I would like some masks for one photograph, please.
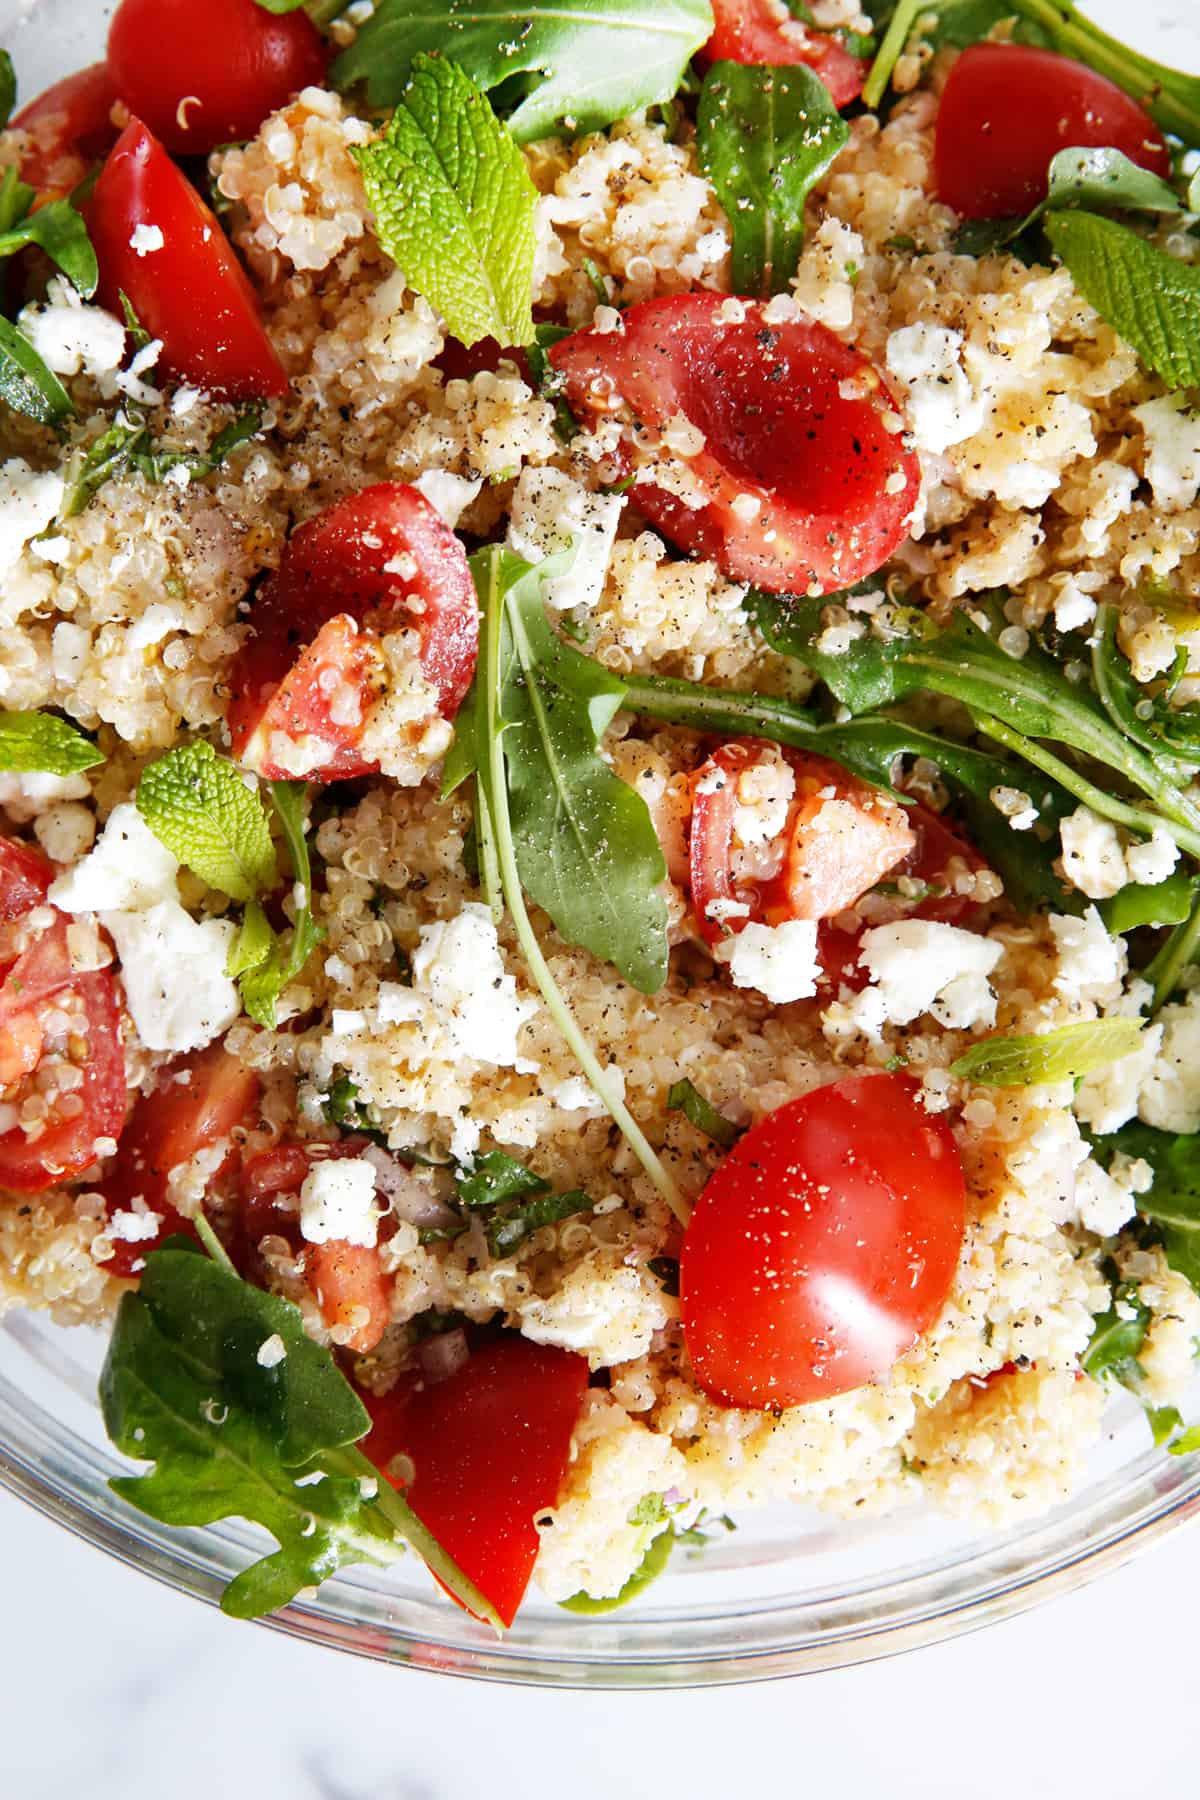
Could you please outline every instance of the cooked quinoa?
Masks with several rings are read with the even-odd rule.
[[[1080,1084],[984,1087],[950,1071],[973,1042],[1133,1013],[1126,942],[1102,925],[1098,902],[1174,868],[1173,844],[1143,843],[1082,809],[1063,831],[1063,872],[1083,910],[1021,917],[990,870],[963,865],[957,890],[977,908],[993,1005],[875,1004],[889,981],[772,1004],[705,950],[688,919],[686,828],[691,782],[709,751],[697,733],[621,711],[603,741],[612,769],[646,799],[667,849],[671,973],[651,997],[533,915],[554,981],[686,1202],[694,1202],[724,1152],[667,1100],[684,1077],[737,1128],[852,1072],[907,1067],[930,1115],[949,1124],[965,1168],[969,1209],[958,1272],[940,1317],[883,1378],[831,1399],[764,1413],[718,1403],[695,1381],[662,1258],[679,1255],[679,1223],[586,1081],[531,975],[508,917],[496,928],[473,874],[471,787],[438,797],[451,728],[427,729],[428,700],[408,707],[402,642],[375,739],[394,761],[310,813],[319,945],[282,994],[276,1027],[221,1018],[225,1048],[263,1080],[259,1117],[170,1174],[175,1210],[232,1223],[220,1169],[286,1140],[335,1141],[329,1096],[348,1081],[376,1133],[391,1323],[372,1352],[353,1358],[351,1328],[326,1324],[305,1280],[305,1253],[277,1234],[258,1245],[269,1282],[379,1395],[411,1369],[428,1318],[449,1313],[582,1354],[593,1372],[559,1503],[539,1516],[538,1582],[548,1598],[617,1595],[646,1549],[634,1511],[647,1495],[669,1493],[682,1512],[732,1513],[786,1498],[842,1515],[926,1506],[999,1524],[1067,1497],[1102,1432],[1107,1390],[1079,1368],[1120,1272],[1150,1314],[1140,1361],[1145,1399],[1173,1405],[1191,1380],[1200,1302],[1190,1283],[1130,1229],[1148,1171],[1129,1159],[1101,1168],[1087,1133],[1141,1120],[1177,1133],[1200,1127],[1197,991],[1181,990],[1130,1057]],[[201,453],[237,412],[205,392],[122,370],[99,315],[56,278],[22,320],[76,403],[69,440],[7,413],[1,482],[23,498],[19,527],[0,492],[0,702],[6,710],[54,709],[95,737],[105,763],[78,777],[0,776],[5,827],[67,870],[82,864],[156,755],[198,735],[226,754],[230,665],[253,627],[252,596],[297,526],[374,482],[414,483],[467,542],[503,540],[535,563],[582,534],[590,549],[549,604],[603,667],[803,700],[812,679],[764,642],[739,585],[703,556],[686,560],[650,525],[622,480],[619,421],[564,439],[523,361],[451,375],[443,323],[381,249],[354,156],[381,128],[332,91],[308,87],[244,144],[213,154],[210,172],[291,386],[263,407],[260,429],[209,479],[111,478],[76,516],[56,521],[66,463],[133,396],[156,435]],[[1066,268],[955,251],[960,219],[934,198],[933,131],[954,52],[902,58],[887,120],[864,112],[808,202],[808,232],[791,287],[768,303],[773,319],[813,318],[886,370],[920,459],[921,491],[910,534],[876,584],[935,616],[1003,587],[1007,649],[1041,629],[1080,630],[1103,602],[1119,609],[1119,641],[1140,681],[1187,657],[1177,703],[1200,696],[1200,620],[1165,615],[1154,594],[1200,590],[1200,425],[1186,469],[1168,448],[1177,404],[1076,288]],[[648,110],[588,136],[529,143],[523,156],[537,188],[535,314],[580,329],[667,294],[730,294],[730,228],[687,123]],[[131,1284],[106,1272],[115,1244],[101,1161],[67,1187],[0,1203],[0,1294],[69,1324],[103,1321]],[[594,1204],[495,1256],[479,1219],[440,1241],[425,1229],[452,1216],[449,1172],[491,1149],[527,1162],[558,1192],[582,1188]],[[129,1093],[147,1092],[175,1052],[144,1043],[126,1010],[123,1038]],[[212,930],[231,912],[226,897],[182,871],[178,895],[192,918]],[[825,649],[853,643],[870,621],[838,598],[825,615]],[[113,951],[81,910],[73,954],[107,963]],[[1031,795],[1015,786],[995,793],[997,816],[1026,829]],[[1196,240],[1168,219],[1156,241],[1192,261]],[[769,751],[743,805],[771,807]],[[462,992],[467,970],[487,972],[490,1011]],[[936,768],[918,764],[913,788],[945,805]],[[887,903],[866,895],[856,923],[887,923]],[[37,1131],[37,1092],[4,1122]],[[682,468],[689,446],[664,436],[656,454]],[[919,722],[964,722],[947,701]],[[21,133],[7,133],[0,158],[18,160]]]

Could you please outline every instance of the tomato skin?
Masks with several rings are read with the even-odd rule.
[[[351,1326],[350,1334],[342,1342],[342,1347],[361,1355],[375,1349],[391,1319],[392,1282],[383,1271],[377,1248],[334,1239],[327,1243],[309,1246],[306,1252],[306,1280],[320,1306],[323,1319],[330,1328]],[[367,1315],[365,1321],[360,1314],[365,1307]]]
[[[406,1387],[380,1399],[363,1395],[374,1425],[360,1447],[395,1487],[404,1485],[386,1467],[399,1452],[411,1459],[415,1473],[405,1495],[422,1522],[492,1604],[506,1626],[511,1624],[528,1586],[539,1549],[536,1515],[557,1503],[569,1463],[571,1441],[588,1381],[588,1365],[582,1357],[508,1333],[474,1351],[466,1363],[445,1380],[425,1387]]]
[[[686,1231],[680,1261],[680,1296],[685,1341],[698,1383],[715,1399],[746,1408],[787,1407],[831,1397],[883,1376],[937,1318],[954,1279],[964,1233],[965,1184],[957,1148],[945,1120],[925,1114],[910,1077],[880,1073],[842,1079],[780,1107],[749,1130],[711,1175]]]
[[[303,10],[275,16],[252,0],[208,0],[202,9],[191,0],[121,0],[112,19],[107,46],[108,67],[124,102],[174,155],[206,154],[218,145],[252,137],[264,119],[304,87],[323,82],[327,57],[322,37]]]
[[[936,126],[934,165],[938,198],[965,218],[1013,217],[1028,212],[1047,196],[1049,163],[1057,152],[1068,147],[1114,147],[1137,164],[1166,178],[1172,169],[1163,134],[1135,100],[1104,77],[1065,56],[1035,47],[982,42],[964,50],[954,65],[942,95]]]
[[[118,1150],[117,1162],[103,1185],[107,1214],[130,1209],[135,1198],[140,1197],[148,1208],[163,1215],[156,1239],[131,1242],[116,1239],[112,1257],[103,1265],[107,1272],[124,1277],[133,1275],[147,1253],[175,1232],[194,1237],[194,1227],[166,1201],[170,1171],[227,1136],[255,1113],[262,1089],[258,1076],[239,1062],[219,1042],[177,1060],[160,1072],[153,1088],[136,1100]]]
[[[852,55],[835,34],[809,30],[797,20],[781,18],[782,7],[773,6],[770,0],[713,0],[715,29],[703,52],[710,61],[727,60],[739,63],[774,66],[804,64],[813,69],[827,87],[835,105],[841,109],[860,94],[870,64]]]
[[[108,156],[87,209],[88,225],[100,265],[100,303],[121,316],[121,292],[125,293],[146,330],[164,343],[159,366],[168,373],[235,402],[284,394],[289,380],[260,320],[254,291],[214,215],[144,124],[133,118]],[[130,243],[138,226],[157,228],[164,239],[162,248],[140,255]]]
[[[288,540],[278,570],[266,581],[251,610],[251,635],[231,667],[229,721],[234,756],[274,779],[290,773],[271,759],[272,736],[276,731],[293,740],[311,733],[329,746],[330,754],[318,767],[304,771],[310,780],[332,781],[375,772],[377,765],[359,754],[362,723],[338,723],[319,679],[323,670],[334,670],[359,695],[362,712],[375,698],[375,671],[382,667],[376,627],[395,630],[409,623],[419,634],[421,670],[437,691],[442,717],[453,719],[473,680],[478,644],[478,605],[465,551],[455,535],[415,487],[380,482],[338,503],[297,529]],[[416,564],[416,573],[407,578],[386,567],[400,557]]]
[[[42,853],[19,840],[0,837],[0,923],[13,922],[45,901],[49,887],[55,876],[55,868]]]
[[[67,945],[67,918],[59,913],[7,970],[0,991],[0,1034],[4,1039],[4,1059],[13,1073],[29,1074],[40,1058],[42,1042],[41,1014],[46,1004],[69,992],[82,1002],[87,1043],[86,1054],[79,1063],[83,1080],[70,1096],[79,1103],[77,1112],[55,1115],[39,1137],[29,1140],[18,1126],[0,1136],[0,1187],[23,1193],[40,1193],[78,1174],[95,1160],[98,1139],[120,1137],[126,1114],[125,1065],[120,1033],[120,1006],[115,979],[108,969],[80,975],[73,970]]]
[[[704,447],[686,459],[689,473],[709,499],[695,510],[651,483],[637,481],[632,496],[639,509],[684,551],[715,559],[727,577],[781,593],[826,593],[852,584],[877,570],[903,541],[919,495],[919,459],[900,437],[902,410],[879,370],[823,326],[804,316],[771,325],[759,303],[746,301],[741,322],[726,321],[720,294],[690,294],[639,303],[623,313],[621,332],[580,331],[552,346],[549,359],[564,378],[568,401],[579,418],[609,415],[624,402],[639,421],[658,432],[680,413],[704,434]],[[749,520],[741,516],[746,496],[759,501],[759,511]]]
[[[41,202],[70,193],[86,175],[92,163],[106,155],[119,133],[110,116],[119,96],[106,63],[98,63],[71,75],[49,88],[17,112],[11,121],[11,128],[26,131],[29,140],[18,170],[21,180],[36,188]]]

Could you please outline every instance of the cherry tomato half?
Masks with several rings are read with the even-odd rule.
[[[88,224],[100,267],[100,301],[120,317],[122,293],[126,294],[144,328],[164,343],[160,367],[170,374],[234,401],[284,394],[289,382],[259,317],[254,291],[216,218],[145,125],[132,119],[107,159],[87,208]]]
[[[278,570],[268,579],[252,607],[251,634],[229,673],[232,696],[228,717],[235,757],[265,775],[276,779],[301,772],[288,757],[281,763],[278,736],[289,744],[321,746],[302,771],[308,779],[329,782],[373,772],[378,766],[359,752],[365,718],[379,691],[384,666],[377,635],[410,624],[419,634],[422,672],[438,692],[442,717],[453,719],[473,679],[478,643],[478,605],[464,548],[433,507],[412,487],[383,482],[349,497],[300,527],[288,541]]]
[[[827,87],[836,106],[843,107],[860,94],[870,64],[852,55],[835,34],[812,29],[789,15],[781,0],[713,0],[715,29],[703,52],[711,61],[728,60],[744,64],[773,65],[803,64],[813,69]]]
[[[693,294],[643,302],[624,312],[621,332],[582,331],[558,342],[548,354],[565,380],[568,400],[580,418],[617,412],[623,401],[641,423],[658,432],[681,415],[704,435],[703,447],[686,459],[689,473],[707,499],[696,509],[655,485],[638,481],[632,492],[636,505],[681,549],[715,559],[727,576],[776,592],[824,593],[848,586],[878,569],[902,542],[918,496],[920,477],[917,455],[903,445],[900,407],[874,365],[820,324],[805,317],[769,324],[762,305],[745,301],[741,323],[723,317],[727,302],[717,294]]]
[[[736,740],[717,749],[694,776],[690,842],[690,882],[693,907],[702,936],[712,944],[756,919],[775,924],[792,919],[823,919],[844,910],[911,853],[915,840],[903,808],[835,763],[799,752],[784,752],[796,780],[796,790],[780,837],[781,873],[767,882],[737,882],[732,868],[739,776],[759,761],[765,747],[755,740]],[[749,913],[722,917],[722,901],[749,905]]]
[[[568,1466],[571,1442],[589,1376],[584,1358],[509,1333],[475,1351],[459,1370],[435,1385],[394,1391],[381,1399],[363,1396],[375,1426],[360,1446],[397,1488],[404,1485],[387,1466],[400,1453],[411,1459],[415,1475],[405,1494],[411,1506],[443,1547],[492,1604],[506,1626],[511,1624],[528,1586],[539,1549],[536,1515],[557,1503]]]
[[[93,163],[106,155],[119,134],[111,115],[119,96],[106,64],[101,62],[63,79],[34,99],[12,118],[11,127],[27,133],[27,144],[18,169],[21,180],[34,187],[43,201],[69,194],[85,176]]]
[[[16,921],[45,900],[49,887],[55,876],[54,866],[41,852],[19,840],[0,837],[0,923]]]
[[[190,1223],[167,1201],[169,1173],[249,1120],[258,1106],[260,1079],[226,1051],[220,1042],[168,1064],[159,1074],[151,1090],[141,1096],[135,1104],[119,1147],[118,1158],[103,1187],[108,1214],[130,1209],[135,1198],[142,1198],[147,1208],[163,1216],[156,1239],[114,1243],[114,1255],[103,1265],[108,1273],[130,1277],[150,1249],[174,1233],[194,1235]]]
[[[778,1108],[749,1130],[710,1176],[686,1231],[680,1261],[680,1299],[686,1344],[698,1382],[714,1398],[742,1408],[791,1407],[844,1392],[883,1376],[936,1319],[951,1288],[963,1240],[965,1189],[960,1157],[947,1123],[924,1112],[912,1078],[880,1073],[842,1079]]]
[[[274,14],[253,0],[206,0],[202,8],[192,0],[121,0],[113,17],[108,40],[108,68],[125,103],[173,154],[205,154],[218,145],[252,137],[263,120],[305,86],[323,82],[327,54],[320,33],[302,10]]]
[[[1135,101],[1111,81],[1067,57],[1035,47],[982,43],[966,49],[955,63],[945,87],[937,117],[934,161],[938,198],[966,218],[1011,217],[1027,213],[1047,195],[1049,164],[1057,152],[1068,147],[1114,147],[1140,166],[1165,177],[1170,175],[1170,156],[1161,131]]]
[[[0,1187],[26,1193],[41,1192],[73,1177],[96,1160],[98,1140],[119,1138],[126,1117],[126,1084],[117,987],[111,970],[76,973],[69,953],[66,916],[57,912],[6,970],[0,990],[0,1078],[7,1100],[19,1107],[34,1094],[30,1085],[43,1061],[48,1037],[63,1030],[51,1017],[66,1014],[70,1020],[67,1060],[76,1072],[75,1085],[51,1091],[39,1134],[29,1135],[20,1123],[0,1135]]]

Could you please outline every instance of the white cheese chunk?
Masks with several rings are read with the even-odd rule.
[[[144,1046],[154,1051],[183,1052],[203,1047],[226,1030],[241,1013],[237,986],[224,974],[236,928],[231,921],[210,919],[196,922],[174,897],[137,910],[100,911],[100,919],[117,948],[128,1009]]]
[[[1082,805],[1060,823],[1062,850],[1061,866],[1064,879],[1091,899],[1111,898],[1129,883],[1129,875],[1123,845],[1115,827]]]
[[[42,772],[14,773],[0,773],[0,807],[15,824],[25,824],[63,802],[86,799],[91,792],[87,775],[79,774],[62,777]]]
[[[1127,961],[1124,939],[1108,931],[1094,905],[1081,917],[1069,915],[1051,915],[1048,922],[1055,941],[1059,960],[1053,986],[1070,1004],[1109,1006],[1120,997]]]
[[[1145,1029],[1136,1049],[1129,1055],[1116,1059],[1083,1078],[1079,1085],[1074,1104],[1075,1116],[1100,1135],[1114,1132],[1137,1115],[1142,1089],[1160,1053],[1163,1036],[1163,1025],[1155,1024]]]
[[[377,1240],[379,1210],[375,1201],[377,1171],[371,1162],[360,1158],[335,1158],[316,1163],[305,1177],[300,1192],[300,1229],[306,1241],[320,1244],[342,1240],[363,1247],[375,1247]]]
[[[887,340],[886,360],[889,373],[908,391],[907,417],[917,448],[937,455],[977,433],[984,423],[986,409],[983,398],[977,394],[959,359],[964,343],[962,334],[944,327],[918,323],[893,331]]]
[[[496,1067],[513,1066],[517,1059],[517,1035],[522,1024],[536,1009],[535,1003],[518,998],[515,979],[505,969],[491,912],[483,903],[468,903],[454,918],[421,928],[421,941],[412,958],[413,994],[427,997],[457,1053]]]
[[[1167,511],[1182,510],[1193,505],[1200,490],[1200,413],[1189,408],[1182,394],[1172,394],[1132,408],[1132,417],[1139,422],[1145,435],[1145,475],[1151,486],[1157,506]]]
[[[1154,885],[1166,880],[1173,872],[1179,857],[1179,849],[1174,838],[1160,825],[1154,831],[1150,839],[1131,843],[1125,851],[1125,860],[1131,880],[1141,884]]]
[[[578,547],[569,572],[544,584],[543,594],[548,606],[562,611],[577,606],[594,608],[601,598],[624,501],[622,496],[595,494],[556,468],[524,468],[512,496],[508,545],[528,561],[536,564],[567,549],[574,538]]]
[[[26,544],[46,528],[57,515],[64,493],[63,475],[55,472],[36,473],[24,459],[15,456],[0,466],[0,575],[6,574],[17,562]]]
[[[82,373],[98,381],[113,375],[121,366],[126,348],[126,328],[120,320],[100,306],[83,304],[73,288],[57,277],[49,284],[47,304],[25,306],[17,320],[21,331],[51,370],[60,376],[73,377]]]
[[[773,927],[750,922],[729,944],[720,946],[736,987],[758,989],[770,1003],[778,1005],[810,997],[816,993],[820,967],[817,952],[817,922],[810,920],[790,920]]]
[[[114,808],[93,851],[51,886],[49,899],[65,912],[135,910],[163,901],[177,902],[177,860],[149,828],[133,802],[123,802]]]
[[[1078,1171],[1076,1178],[1075,1205],[1080,1223],[1087,1229],[1102,1237],[1113,1237],[1136,1214],[1136,1194],[1146,1191],[1153,1181],[1153,1173],[1146,1161],[1117,1158],[1111,1171],[1107,1172],[1089,1158]]]
[[[882,999],[888,1022],[905,1025],[927,1012],[952,1029],[969,1029],[994,1023],[997,1000],[986,979],[1001,958],[1004,947],[984,936],[936,921],[909,919],[867,930],[861,938],[859,961],[866,967]]]
[[[457,526],[462,514],[478,495],[483,485],[481,477],[469,480],[447,471],[434,469],[425,472],[413,484],[452,530]]]
[[[1138,1108],[1141,1121],[1164,1131],[1179,1134],[1200,1132],[1200,991],[1193,990],[1185,1001],[1164,1007],[1158,1016],[1163,1032],[1159,1054],[1150,1067],[1142,1086]]]

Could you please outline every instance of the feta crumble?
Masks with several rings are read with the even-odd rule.
[[[156,225],[139,222],[130,236],[129,246],[139,258],[158,252],[164,247],[165,239],[161,228]]]
[[[817,951],[818,924],[811,920],[788,920],[774,927],[751,922],[729,943],[719,947],[719,960],[727,961],[732,979],[737,987],[757,989],[770,1002],[777,1005],[811,997],[816,993],[820,969]]]
[[[944,327],[917,323],[893,331],[887,340],[886,365],[893,377],[908,390],[908,420],[918,449],[938,455],[980,431],[986,415],[985,400],[977,394],[959,359],[965,342],[961,333]]]
[[[623,496],[595,494],[556,468],[523,468],[512,498],[507,543],[521,556],[535,564],[566,550],[574,539],[577,551],[567,573],[543,584],[543,596],[549,606],[560,611],[579,606],[594,609],[601,597],[624,503]]]
[[[867,968],[883,1006],[885,1021],[904,1026],[928,1011],[950,1029],[969,1029],[994,1024],[997,1000],[987,981],[1003,954],[1003,946],[984,936],[935,921],[908,919],[866,930],[861,940],[859,961]]]
[[[377,1169],[365,1158],[332,1158],[316,1163],[305,1177],[300,1192],[300,1230],[306,1242],[320,1244],[339,1240],[371,1249],[376,1246],[379,1212],[375,1199]]]
[[[460,1054],[494,1066],[512,1066],[517,1060],[517,1036],[522,1024],[537,1009],[534,1002],[519,999],[514,977],[505,971],[492,914],[484,904],[467,902],[455,918],[422,927],[420,944],[412,955],[413,995],[427,998],[454,1047]]]
[[[1082,804],[1074,813],[1060,822],[1060,834],[1062,846],[1061,868],[1064,879],[1091,899],[1111,898],[1128,884],[1129,876],[1124,850],[1118,830],[1109,822],[1102,819]]]

